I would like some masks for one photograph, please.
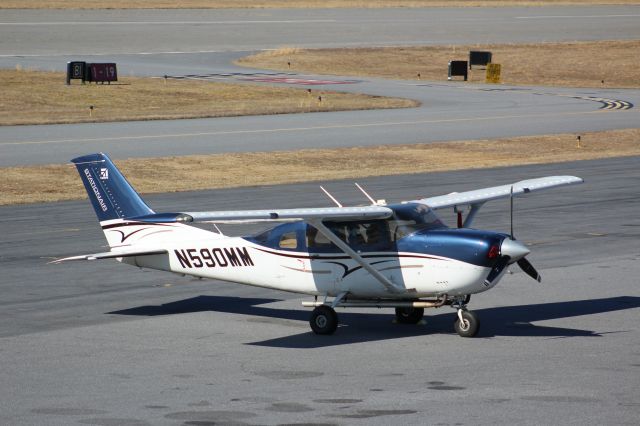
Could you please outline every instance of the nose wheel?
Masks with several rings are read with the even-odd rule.
[[[460,308],[457,312],[457,318],[454,324],[454,328],[457,333],[462,337],[474,337],[478,333],[480,324],[479,320],[477,316],[474,312],[468,311],[466,309]]]

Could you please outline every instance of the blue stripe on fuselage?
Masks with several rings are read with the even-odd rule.
[[[397,250],[403,252],[411,252],[437,256],[453,259],[483,267],[493,267],[496,259],[488,259],[489,248],[494,245],[500,246],[501,241],[505,238],[505,234],[488,231],[484,231],[462,228],[464,229],[442,229],[417,232],[402,239],[397,242]]]

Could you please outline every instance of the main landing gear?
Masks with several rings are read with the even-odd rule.
[[[322,305],[315,308],[312,313],[310,320],[310,326],[314,333],[322,335],[328,335],[332,334],[336,331],[338,324],[338,316],[334,309],[329,306]]]
[[[470,299],[469,295],[455,297],[449,300],[446,295],[433,301],[421,300],[400,301],[396,300],[347,300],[346,294],[340,294],[329,304],[326,299],[320,303],[317,299],[313,302],[303,302],[303,306],[314,307],[309,321],[311,328],[315,334],[324,335],[332,335],[338,328],[338,317],[334,308],[338,306],[349,307],[394,307],[397,322],[403,324],[416,324],[424,317],[424,309],[428,307],[435,308],[440,307],[446,304],[457,310],[456,319],[454,323],[454,330],[462,337],[474,337],[479,331],[480,322],[476,314],[467,310],[466,306]]]
[[[471,298],[470,295],[457,296],[450,299],[445,295],[435,300],[356,300],[348,299],[346,293],[341,293],[330,304],[325,296],[324,301],[302,302],[302,306],[314,307],[309,323],[314,333],[319,334],[334,334],[338,327],[338,315],[335,310],[335,306],[367,308],[396,308],[396,321],[401,324],[417,324],[424,317],[424,308],[438,308],[445,305],[449,305],[457,311],[456,319],[453,325],[454,330],[462,337],[475,337],[480,329],[480,321],[475,313],[467,310],[467,304]]]
[[[402,307],[395,307],[395,313],[397,322],[403,324],[416,324],[423,318],[424,314],[424,308]]]

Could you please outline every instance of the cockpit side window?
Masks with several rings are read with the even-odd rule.
[[[357,250],[374,251],[387,250],[390,246],[389,232],[386,221],[382,220],[374,220],[376,221],[326,222],[325,224],[338,238],[346,243],[351,247]],[[339,251],[339,249],[314,227],[310,225],[307,228],[306,240],[309,251]]]
[[[321,233],[314,227],[310,225],[307,225],[306,238],[306,244],[308,248],[313,249],[324,249],[337,248],[325,235]]]
[[[404,237],[413,233],[420,229],[417,223],[413,220],[389,220],[389,225],[392,237],[392,241],[397,241]]]

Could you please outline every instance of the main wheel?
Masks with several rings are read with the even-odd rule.
[[[478,318],[476,314],[470,311],[462,310],[462,322],[458,316],[454,324],[454,328],[457,333],[462,337],[474,337],[479,330],[480,323]]]
[[[416,324],[423,318],[424,314],[424,308],[402,307],[396,307],[395,312],[396,318],[399,323],[406,324]]]
[[[314,333],[322,335],[327,335],[332,334],[336,331],[338,324],[338,317],[334,309],[328,306],[323,305],[315,308],[311,314],[310,325]]]

